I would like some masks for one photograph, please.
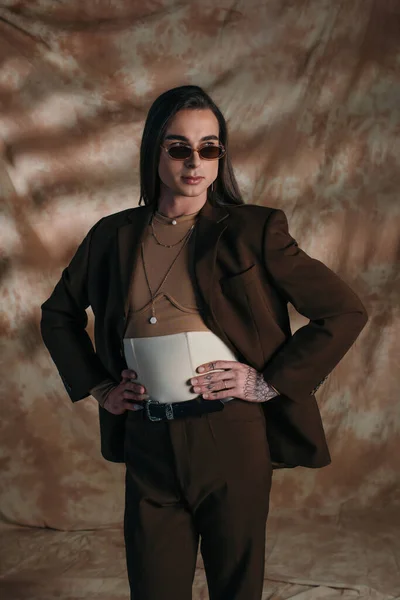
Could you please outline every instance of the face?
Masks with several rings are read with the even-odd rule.
[[[170,158],[166,151],[161,148],[158,172],[160,178],[161,200],[167,200],[185,201],[183,198],[206,202],[207,189],[217,177],[219,160],[202,160],[197,152],[193,152],[191,156],[185,160],[178,161]],[[210,109],[185,109],[178,112],[170,121],[167,127],[162,144],[167,148],[173,145],[180,144],[190,145],[193,149],[204,145],[219,144],[219,126],[217,118]],[[190,183],[183,178],[190,177],[201,177],[199,183]]]

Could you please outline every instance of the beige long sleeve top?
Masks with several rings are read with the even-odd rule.
[[[201,316],[202,310],[201,298],[196,286],[193,257],[194,243],[194,230],[184,248],[182,240],[195,223],[199,211],[191,214],[175,217],[176,225],[172,224],[173,219],[156,212],[153,221],[154,234],[162,244],[172,246],[168,248],[160,245],[154,237],[151,225],[147,227],[143,242],[143,254],[148,280],[152,291],[155,295],[154,304],[157,323],[152,325],[149,320],[152,315],[151,297],[146,280],[143,262],[140,256],[130,284],[129,305],[124,338],[137,337],[148,337],[192,331],[210,331]],[[90,390],[91,395],[103,406],[108,394],[118,384],[108,378]],[[177,258],[165,282],[159,291],[155,294],[175,258]]]

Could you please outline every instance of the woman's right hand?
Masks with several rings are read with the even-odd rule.
[[[108,395],[103,406],[109,412],[116,415],[122,414],[127,410],[135,411],[139,410],[143,407],[136,407],[133,403],[140,403],[149,398],[149,397],[144,386],[138,383],[132,382],[132,379],[136,379],[137,375],[134,370],[126,369],[121,372],[122,378],[121,383],[113,389],[111,391]]]

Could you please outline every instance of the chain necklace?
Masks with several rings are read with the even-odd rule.
[[[151,299],[151,307],[152,315],[149,319],[150,324],[157,324],[157,318],[155,314],[155,303],[154,301],[155,297],[165,282],[170,272],[181,252],[188,242],[195,226],[193,224],[184,237],[181,241],[184,239],[184,242],[178,252],[172,263],[168,269],[161,283],[158,287],[154,294],[151,289],[146,268],[144,257],[144,242],[141,243],[141,254],[144,272],[147,285],[150,293]]]
[[[167,245],[160,242],[155,233],[153,222],[153,218],[152,218],[150,223],[152,231],[152,234],[158,245],[161,245],[162,247],[171,248],[177,245],[183,241],[188,234],[188,232],[186,232],[182,239],[181,239],[177,242],[171,245]],[[193,225],[189,231],[194,228],[194,225]]]

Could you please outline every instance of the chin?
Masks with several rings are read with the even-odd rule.
[[[201,186],[201,188],[198,186],[193,186],[185,185],[183,186],[178,186],[177,189],[178,193],[182,194],[183,196],[192,197],[196,197],[200,196],[206,192],[208,186]]]
[[[190,190],[182,189],[178,187],[176,188],[175,189],[175,194],[176,196],[187,197],[194,197],[199,195],[199,193],[192,190]]]

